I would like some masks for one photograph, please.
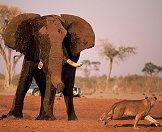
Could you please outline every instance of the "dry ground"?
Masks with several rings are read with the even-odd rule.
[[[58,120],[52,121],[42,121],[34,120],[37,115],[38,115],[40,104],[40,97],[26,96],[25,100],[24,111],[24,118],[20,120],[12,120],[6,119],[0,120],[0,131],[3,132],[37,132],[92,132],[108,132],[118,131],[123,132],[138,131],[142,132],[149,131],[155,132],[158,131],[162,131],[162,127],[151,127],[147,121],[143,120],[142,119],[139,123],[140,130],[136,130],[132,129],[134,120],[133,119],[129,120],[123,119],[125,120],[117,120],[110,122],[110,126],[108,127],[104,127],[103,123],[98,123],[98,119],[103,112],[111,105],[115,102],[120,100],[114,99],[99,99],[82,97],[80,98],[74,98],[74,102],[77,115],[79,119],[78,121],[67,121],[67,119],[65,107],[63,97],[57,97],[55,103],[54,111],[56,119]],[[12,103],[13,97],[12,95],[0,95],[0,114],[8,112],[10,108]],[[150,115],[154,117],[162,124],[162,101],[157,101],[155,107],[151,110]],[[114,127],[115,124],[123,124],[122,126]]]

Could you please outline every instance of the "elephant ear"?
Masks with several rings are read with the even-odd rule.
[[[28,48],[30,44],[32,37],[32,32],[33,32],[31,23],[33,19],[39,18],[40,16],[39,14],[25,13],[23,14],[21,14],[13,18],[7,26],[7,27],[4,32],[3,36],[5,44],[6,45],[11,48],[15,50],[25,54],[24,52],[26,52],[26,48]]]
[[[65,25],[64,25],[70,35],[70,49],[73,56],[81,52],[82,50],[93,47],[95,42],[95,35],[93,30],[91,26],[88,22],[81,18],[77,16],[64,14],[61,14],[61,17],[64,19]]]

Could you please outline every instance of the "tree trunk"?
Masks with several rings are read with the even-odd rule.
[[[11,75],[11,83],[12,83],[15,73],[15,71],[16,65],[19,60],[23,55],[24,54],[19,54],[21,55],[17,55],[13,57],[14,60],[13,61]]]
[[[4,89],[7,89],[9,87],[10,83],[9,84],[10,80],[10,76],[9,78],[10,74],[9,73],[8,60],[9,57],[7,55],[5,51],[5,47],[3,48],[1,44],[0,47],[0,53],[2,57],[3,63],[5,65],[4,69],[5,67],[5,80]],[[9,50],[7,50],[8,52],[9,54]]]
[[[2,47],[1,43],[0,45],[0,54],[2,57],[3,62],[5,70],[5,80],[4,89],[8,89],[10,86],[11,84],[12,86],[12,80],[15,74],[15,68],[18,61],[22,56],[22,54],[14,56],[14,59],[12,64],[11,57],[12,49],[11,49],[7,47]]]
[[[6,61],[5,59],[6,70],[5,68],[6,73],[5,78],[5,89],[8,89],[10,87],[11,83],[11,49],[10,48],[6,49],[8,50],[8,55]]]
[[[106,88],[108,88],[108,83],[111,75],[112,69],[113,59],[111,58],[109,62],[108,73],[107,72],[106,84]]]
[[[6,67],[5,79],[5,83],[4,88],[6,91],[10,86],[10,75]]]

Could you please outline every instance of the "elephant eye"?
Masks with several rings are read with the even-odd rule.
[[[38,37],[38,40],[42,39],[41,38],[40,34]]]
[[[45,27],[46,31],[48,29],[46,25]]]

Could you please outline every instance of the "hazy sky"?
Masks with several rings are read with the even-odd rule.
[[[94,30],[96,37],[95,47],[84,51],[82,53],[79,61],[86,59],[94,61],[101,61],[101,67],[100,74],[103,74],[107,72],[107,61],[100,57],[99,52],[99,46],[101,39],[107,39],[112,42],[116,45],[133,46],[137,48],[137,55],[132,56],[125,61],[118,63],[114,63],[113,67],[112,76],[117,75],[140,74],[143,67],[146,62],[151,62],[157,65],[162,66],[162,0],[0,0],[0,4],[6,4],[11,6],[15,6],[21,9],[25,12],[29,12],[38,13],[42,15],[53,14],[60,14],[65,13],[70,14],[77,15],[83,18],[89,22]]]

